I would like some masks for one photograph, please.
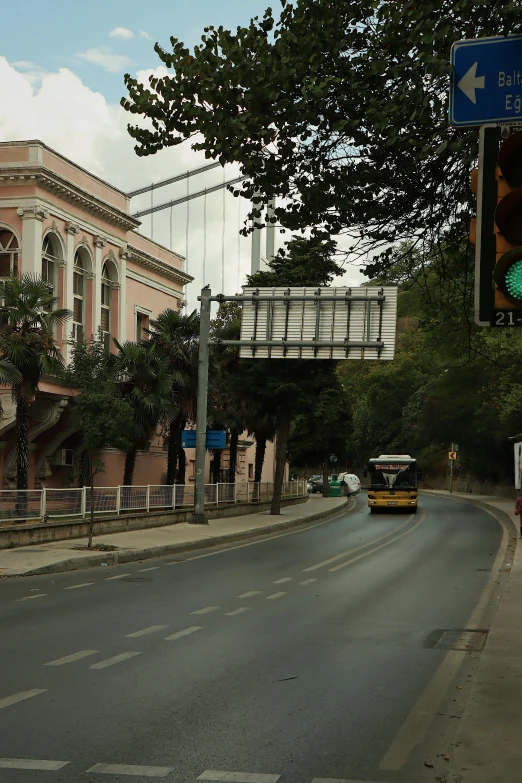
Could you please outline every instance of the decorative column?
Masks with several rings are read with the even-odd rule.
[[[41,276],[42,272],[42,226],[43,220],[49,217],[48,211],[36,205],[29,207],[21,207],[17,209],[17,214],[21,217],[23,222],[22,237],[22,258],[21,271],[25,274],[29,274]]]
[[[126,246],[120,247],[120,280],[119,303],[119,336],[118,341],[122,343],[127,339],[127,307],[126,284],[126,280],[127,262],[130,256]]]
[[[66,222],[65,227],[67,235],[65,289],[65,300],[64,305],[68,310],[73,311],[74,301],[73,283],[74,263],[75,235],[79,233],[80,229],[79,225],[71,222]],[[67,365],[70,361],[72,349],[71,340],[72,326],[70,321],[65,325],[64,344],[64,358]]]
[[[98,330],[101,326],[101,288],[102,266],[102,249],[107,245],[106,241],[100,236],[98,235],[94,237],[95,254],[94,283],[94,295],[93,299],[94,303],[93,324],[93,335],[97,336]]]

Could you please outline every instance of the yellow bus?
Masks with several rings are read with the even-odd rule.
[[[382,509],[386,510],[396,508],[408,509],[412,513],[417,512],[418,494],[418,479],[420,474],[417,468],[416,460],[409,455],[380,455],[379,457],[370,459],[363,476],[368,477],[368,505],[372,514]]]

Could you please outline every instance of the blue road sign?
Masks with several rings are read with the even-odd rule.
[[[217,431],[209,430],[206,434],[206,449],[225,449],[226,445],[226,431]],[[196,448],[196,430],[183,430],[181,438],[181,442],[182,448]]]
[[[491,122],[522,122],[522,34],[504,37],[494,37],[459,41],[453,44],[451,51],[451,62],[454,68],[450,90],[450,124],[455,127],[480,125]]]

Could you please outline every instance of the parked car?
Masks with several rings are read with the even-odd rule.
[[[312,476],[308,481],[307,487],[307,491],[313,494],[320,492],[322,493],[323,489],[323,478],[320,476]]]
[[[338,477],[339,481],[345,484],[347,488],[347,494],[351,495],[356,494],[361,491],[361,482],[357,475],[348,473],[341,473]]]

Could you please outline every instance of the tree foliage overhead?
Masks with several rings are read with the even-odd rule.
[[[129,126],[138,155],[148,155],[193,138],[193,147],[224,164],[238,161],[247,179],[241,194],[250,199],[259,192],[264,203],[276,196],[283,198],[274,215],[278,222],[294,231],[312,226],[334,235],[345,231],[358,238],[361,253],[405,237],[428,236],[431,245],[451,226],[461,238],[467,231],[464,219],[469,201],[468,172],[477,150],[477,131],[449,128],[447,116],[451,44],[458,40],[521,32],[520,3],[510,0],[299,0],[291,4],[283,0],[279,17],[270,9],[237,31],[208,27],[193,52],[173,36],[169,52],[156,43],[155,50],[170,73],[145,85],[126,75],[128,94],[121,104],[134,115],[143,115],[150,123]],[[251,214],[260,222],[263,211],[256,206]]]

